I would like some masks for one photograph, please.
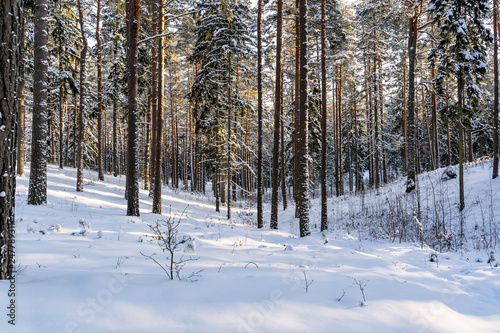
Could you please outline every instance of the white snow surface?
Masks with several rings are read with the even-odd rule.
[[[0,281],[0,332],[93,332],[452,332],[500,332],[500,268],[487,264],[489,251],[469,249],[459,252],[439,253],[415,243],[402,243],[370,239],[344,230],[339,219],[340,199],[330,200],[330,230],[325,236],[315,229],[310,237],[298,238],[298,221],[293,217],[294,205],[279,215],[280,230],[258,229],[249,223],[256,215],[253,208],[232,206],[234,219],[227,222],[224,205],[220,214],[215,212],[212,198],[163,188],[163,216],[150,213],[152,201],[144,190],[140,191],[140,217],[127,217],[124,195],[125,177],[106,176],[104,182],[98,181],[96,172],[85,171],[84,192],[76,192],[76,170],[48,165],[48,202],[46,206],[26,206],[29,173],[17,178],[16,211],[16,263],[21,268],[16,277],[16,326],[8,325],[6,313],[8,281]],[[166,255],[148,235],[152,234],[147,225],[170,215],[170,206],[172,216],[179,218],[183,212],[179,235],[191,237],[196,244],[194,248],[175,254],[200,258],[186,263],[180,274],[181,279],[168,280],[166,274],[150,260],[146,260],[139,252],[164,260]],[[500,188],[500,180],[490,181],[491,169],[483,166],[467,169],[467,187],[472,190],[492,187],[495,194]],[[312,200],[311,223],[319,225],[320,201]],[[364,285],[365,306],[361,306],[363,295],[355,280]],[[90,227],[82,234],[81,220],[87,221]],[[438,255],[438,263],[428,260],[433,252]],[[264,218],[269,222],[269,208],[266,204]],[[204,270],[194,279],[187,276],[200,270]],[[306,294],[304,274],[310,284]],[[397,185],[404,192],[404,180]],[[342,204],[350,206],[346,198]]]

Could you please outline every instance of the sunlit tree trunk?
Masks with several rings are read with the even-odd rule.
[[[310,208],[309,195],[308,143],[308,81],[308,68],[307,45],[307,0],[299,0],[300,46],[300,100],[299,104],[300,116],[299,126],[297,130],[297,156],[298,160],[297,181],[297,201],[300,232],[301,237],[307,236],[311,234],[310,227],[309,212]]]
[[[163,95],[164,77],[163,73],[164,69],[163,37],[158,37],[158,42],[157,60],[155,60],[158,70],[153,80],[157,79],[158,83],[157,88],[155,82],[153,82],[154,88],[153,98],[157,100],[153,100],[153,111],[157,111],[153,114],[155,126],[153,130],[155,134],[154,135],[153,147],[154,153],[154,169],[153,202],[152,212],[156,214],[161,214],[162,208],[161,196],[162,178],[162,167],[161,163],[162,159],[163,117],[163,111],[164,99]],[[158,7],[158,19],[157,24],[158,34],[163,34],[164,24],[164,0],[159,0]],[[154,64],[153,67],[157,67]]]
[[[274,122],[274,136],[272,174],[272,193],[271,214],[270,229],[278,229],[279,180],[280,137],[281,99],[282,94],[281,85],[281,77],[282,65],[281,61],[282,51],[282,0],[277,0],[277,31],[276,40],[277,44],[276,49],[276,61],[275,84],[275,99]]]
[[[126,0],[127,43],[127,52],[128,108],[127,167],[127,216],[139,216],[138,180],[137,167],[137,118],[138,114],[137,103],[137,96],[138,80],[137,73],[138,51],[137,45],[139,29],[140,7],[140,0]]]
[[[262,15],[262,0],[258,0],[257,33],[257,78],[258,100],[258,150],[257,173],[257,224],[258,228],[264,228],[263,215],[262,199],[263,195],[262,170],[262,149],[263,141],[262,134],[263,136],[262,120],[262,82],[262,39],[261,35]]]
[[[104,144],[103,139],[102,115],[103,113],[102,90],[102,48],[100,36],[99,32],[100,28],[100,20],[101,4],[101,0],[97,0],[96,25],[96,46],[97,68],[97,109],[98,145],[98,179],[102,181],[104,180],[103,160],[104,160],[103,155]]]
[[[48,56],[47,44],[48,36],[47,32],[48,12],[48,5],[47,0],[38,0],[35,2],[34,15],[35,24],[34,31],[34,62],[33,85],[33,103],[32,136],[31,159],[29,187],[28,192],[28,204],[33,205],[38,205],[45,204],[47,200],[47,139],[48,132],[47,117],[47,74],[48,64],[47,60]]]
[[[17,175],[24,175],[25,153],[25,91],[25,66],[24,59],[25,47],[24,43],[25,37],[24,38],[25,32],[24,15],[21,15],[20,20],[21,30],[20,39],[19,72],[19,77],[17,85],[17,106],[18,110],[17,131]]]
[[[76,162],[77,166],[77,179],[76,190],[82,193],[83,189],[83,152],[85,144],[84,139],[84,135],[85,131],[84,127],[85,109],[85,100],[86,58],[88,47],[84,29],[83,12],[80,0],[77,1],[78,7],[80,27],[83,43],[82,49],[80,55],[80,77],[79,88],[80,86],[78,121],[78,129],[77,152]]]

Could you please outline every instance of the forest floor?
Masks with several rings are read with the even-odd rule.
[[[330,231],[323,235],[314,227],[312,237],[298,238],[298,220],[293,218],[294,206],[279,212],[280,230],[255,229],[255,211],[244,204],[233,208],[233,218],[228,222],[224,205],[220,214],[215,212],[212,198],[164,188],[162,216],[150,213],[152,201],[144,190],[140,191],[140,217],[127,217],[124,195],[125,178],[107,175],[104,182],[98,182],[96,172],[85,171],[84,192],[75,192],[76,170],[69,168],[62,170],[51,164],[48,169],[48,202],[46,206],[30,206],[26,204],[29,173],[17,179],[16,212],[16,262],[18,270],[15,281],[15,327],[8,323],[9,282],[0,281],[0,332],[44,333],[65,332],[384,332],[500,332],[500,268],[495,260],[488,263],[493,245],[486,248],[476,247],[473,236],[461,251],[439,252],[419,243],[371,237],[343,219],[356,219],[349,209],[361,204],[353,196],[330,200]],[[476,202],[476,209],[468,212],[467,230],[474,230],[473,217],[487,210],[476,201],[490,200],[493,216],[500,212],[494,193],[500,189],[500,180],[489,181],[491,170],[483,164],[467,168],[467,202]],[[187,260],[172,280],[149,256],[164,264],[169,255],[157,245],[150,227],[158,221],[179,221],[177,240],[180,244],[174,255],[175,260]],[[319,224],[320,201],[312,200],[311,216],[313,225]],[[398,191],[402,181],[381,191]],[[482,199],[473,191],[478,189],[491,194]],[[269,206],[265,205],[264,220],[269,221]],[[432,195],[421,189],[422,201]],[[375,202],[378,194],[363,199]]]

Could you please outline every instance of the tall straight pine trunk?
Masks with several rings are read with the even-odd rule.
[[[154,171],[153,202],[153,206],[152,213],[161,214],[162,209],[161,196],[162,190],[161,192],[162,168],[161,164],[162,158],[163,118],[163,83],[164,85],[163,77],[164,64],[163,49],[163,37],[158,37],[158,44],[157,61],[152,61],[157,63],[157,73],[154,79],[157,79],[158,83],[157,87],[153,87],[153,95],[156,100],[152,103],[157,107],[153,107],[154,114],[153,114],[155,126],[154,129],[154,137],[155,139],[153,143],[154,155]],[[157,28],[159,34],[163,34],[163,30],[164,26],[163,22],[164,14],[164,0],[159,0],[158,7],[158,15]]]
[[[416,185],[416,163],[415,140],[415,67],[416,49],[417,27],[417,17],[414,15],[409,18],[408,53],[409,60],[408,83],[408,103],[407,126],[408,135],[407,136],[407,175],[406,192],[409,193],[415,189]]]
[[[279,175],[280,141],[281,101],[282,90],[281,89],[281,77],[282,65],[281,61],[282,45],[282,0],[278,0],[277,5],[277,31],[276,62],[275,85],[274,135],[273,157],[272,180],[272,202],[270,227],[273,229],[278,229],[278,223]]]
[[[262,115],[263,111],[262,100],[262,38],[261,34],[262,16],[262,0],[258,0],[257,32],[257,77],[258,99],[258,145],[257,178],[257,224],[258,228],[264,228],[263,215],[262,199],[263,195],[262,168],[262,158],[263,132]]]
[[[321,231],[328,230],[327,207],[327,197],[326,174],[326,154],[327,150],[326,143],[327,118],[326,95],[327,88],[326,75],[326,57],[325,53],[326,49],[325,40],[325,22],[326,0],[322,0],[321,3],[321,85],[322,83],[321,92]]]
[[[76,3],[78,4],[79,19],[80,27],[83,43],[82,49],[80,55],[80,74],[79,81],[80,93],[79,98],[78,125],[77,155],[76,157],[77,177],[76,191],[83,192],[83,152],[85,144],[84,137],[85,100],[86,60],[86,58],[88,47],[84,29],[83,10],[80,0]]]
[[[298,158],[297,183],[297,204],[300,232],[301,237],[307,236],[311,234],[310,227],[309,212],[310,208],[309,195],[309,180],[308,157],[308,75],[307,38],[307,0],[299,0],[299,15],[300,33],[299,37],[300,43],[300,93],[299,110],[300,114],[299,125],[297,131],[297,151],[296,158]]]
[[[137,104],[137,96],[138,80],[137,73],[138,51],[137,41],[138,41],[140,10],[140,0],[126,0],[127,45],[127,63],[128,85],[128,120],[127,165],[127,216],[139,216],[138,180],[137,161],[137,117],[138,113]]]
[[[98,179],[102,181],[104,180],[104,155],[103,128],[102,124],[103,112],[102,85],[102,45],[100,37],[100,22],[101,0],[97,0],[96,25],[96,45],[97,67],[97,112],[98,120],[97,118],[98,136]]]
[[[493,48],[494,82],[494,93],[493,116],[493,158],[494,156],[493,165],[493,173],[492,178],[494,179],[498,177],[499,163],[499,133],[498,129],[499,123],[498,118],[499,90],[498,83],[499,85],[498,72],[498,8],[498,0],[493,0],[493,21],[494,41]]]
[[[48,12],[48,4],[47,0],[38,0],[35,2],[34,15],[35,24],[34,49],[33,97],[32,139],[30,177],[28,195],[28,204],[33,205],[38,205],[45,204],[47,199],[47,176],[46,172],[47,166],[47,138],[48,134],[47,113],[47,83],[48,55],[47,44],[48,36],[47,32]]]
[[[19,72],[21,29],[22,11],[20,1],[8,0],[0,0],[0,42],[0,98],[1,102],[0,113],[0,158],[0,194],[0,240],[0,280],[14,278],[14,253],[15,213],[16,165],[16,137],[17,107],[16,90]],[[46,2],[45,9],[38,13],[46,25]]]
[[[19,71],[19,75],[17,83],[17,106],[18,110],[17,125],[17,175],[24,175],[25,153],[25,100],[25,71],[24,69],[25,65],[24,61],[25,45],[25,24],[24,15],[21,15],[19,24],[21,27],[19,38],[19,63],[18,67]],[[7,8],[6,6],[2,8]]]

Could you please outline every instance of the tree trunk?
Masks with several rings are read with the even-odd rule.
[[[258,150],[257,173],[257,228],[264,228],[262,200],[263,195],[262,168],[262,156],[263,134],[262,121],[263,123],[262,114],[263,110],[262,109],[262,39],[261,35],[262,13],[262,0],[258,0],[257,32],[257,78],[258,100]]]
[[[406,83],[407,79],[406,78],[407,74],[406,67],[406,51],[404,48],[403,53],[403,75],[402,96],[403,112],[402,116],[403,126],[402,130],[403,140],[403,154],[402,158],[403,162],[403,174],[407,174],[407,166],[408,162],[407,158],[408,154],[407,155],[408,150],[407,129],[407,104],[406,95],[407,97],[406,88]]]
[[[473,146],[472,133],[472,129],[470,129],[467,131],[468,139],[468,145],[467,143],[468,149],[468,162],[472,162],[473,160]]]
[[[85,101],[85,85],[86,57],[88,46],[87,41],[85,36],[83,16],[83,10],[81,4],[81,0],[78,0],[77,5],[78,3],[79,20],[83,43],[82,50],[80,54],[80,80],[79,84],[80,88],[78,122],[77,156],[76,160],[77,166],[77,180],[76,189],[79,193],[83,191],[83,151],[85,143],[84,138]]]
[[[286,173],[285,156],[284,133],[284,112],[283,93],[281,95],[281,106],[280,110],[281,116],[280,122],[281,132],[280,138],[281,146],[280,150],[281,154],[281,184],[282,194],[283,206],[283,210],[287,210],[287,206],[286,183]],[[283,92],[283,70],[281,73],[281,91]]]
[[[282,0],[277,0],[277,32],[276,39],[277,43],[276,50],[276,62],[275,85],[275,99],[274,122],[274,135],[273,156],[272,179],[272,199],[271,212],[270,229],[278,229],[279,180],[280,135],[281,101],[282,92],[281,87],[281,76],[282,65],[281,61],[282,49],[282,4],[283,6]]]
[[[162,208],[161,196],[162,178],[162,167],[161,163],[162,159],[163,117],[163,104],[164,100],[163,95],[164,77],[163,73],[164,67],[163,37],[158,37],[158,57],[156,62],[158,70],[155,78],[158,82],[157,89],[154,88],[153,98],[157,97],[155,102],[153,99],[153,105],[157,105],[153,107],[153,111],[157,111],[152,115],[155,119],[155,139],[153,143],[155,160],[154,158],[154,169],[153,204],[152,212],[156,214],[161,214]],[[164,26],[164,0],[159,0],[158,7],[158,19],[157,24],[158,34],[163,34]]]
[[[465,207],[464,175],[464,141],[463,114],[463,102],[464,84],[464,80],[459,72],[457,80],[458,107],[459,131],[459,201],[460,223],[460,238],[462,241],[464,234],[464,224],[463,211]]]
[[[216,200],[216,212],[220,212],[220,197],[219,193],[220,193],[219,189],[220,183],[220,169],[219,164],[218,151],[216,152],[215,163],[215,174],[213,178],[212,184],[215,198]]]
[[[300,111],[299,107],[300,99],[300,21],[299,14],[300,0],[296,0],[295,5],[296,5],[295,12],[296,13],[295,18],[295,77],[294,81],[295,85],[294,116],[294,163],[293,200],[297,203],[297,185],[298,177],[299,161],[297,153],[298,131],[299,126],[300,122]],[[297,204],[295,205],[295,218],[299,217],[298,207]]]
[[[417,28],[417,19],[415,13],[409,20],[408,54],[409,63],[408,80],[408,103],[407,126],[408,133],[407,140],[407,159],[408,163],[407,168],[407,177],[406,192],[409,193],[415,189],[416,183],[416,167],[415,136],[415,66],[416,50]]]
[[[102,47],[100,38],[99,34],[100,26],[100,22],[101,0],[97,0],[96,25],[96,45],[97,67],[97,116],[98,138],[98,179],[104,182],[103,159],[103,139],[102,116],[103,111],[102,94]]]
[[[15,223],[16,157],[16,128],[18,108],[17,109],[16,89],[19,82],[20,67],[22,63],[20,59],[20,45],[22,41],[22,15],[21,2],[12,0],[1,0],[0,5],[2,9],[2,14],[0,18],[0,34],[1,38],[0,51],[1,74],[0,79],[0,100],[2,101],[0,109],[0,157],[0,174],[3,175],[0,180],[0,279],[4,280],[14,278],[15,251],[14,247]],[[39,38],[44,24],[46,30],[46,2],[36,4],[35,10],[36,16],[35,24],[40,28],[37,35]],[[38,81],[38,88],[43,87],[43,74],[42,81]],[[35,62],[35,69],[39,69],[40,62]],[[35,46],[40,46],[40,41],[35,40]]]
[[[300,112],[300,118],[297,136],[297,158],[299,159],[297,177],[297,205],[301,237],[307,236],[311,234],[309,216],[310,205],[309,198],[309,180],[308,157],[308,94],[307,88],[308,84],[307,30],[307,0],[300,0],[299,3],[300,8],[299,12],[300,34]]]
[[[59,168],[63,170],[64,164],[63,154],[64,150],[63,140],[64,126],[64,97],[65,93],[64,84],[62,81],[59,88]],[[62,71],[62,63],[60,60],[59,69],[59,73],[63,72]]]
[[[33,205],[38,205],[45,204],[47,200],[47,175],[46,171],[47,167],[47,136],[48,132],[47,119],[47,77],[48,61],[47,39],[48,5],[47,0],[37,0],[35,3],[34,13],[35,17],[34,56],[33,95],[32,142],[30,175],[28,197],[28,204]]]
[[[158,139],[157,132],[158,132],[157,125],[158,119],[157,121],[158,92],[157,94],[158,86],[157,78],[158,70],[158,63],[157,48],[153,47],[151,49],[151,62],[150,66],[151,76],[152,108],[151,112],[152,116],[151,156],[150,181],[150,188],[149,195],[152,199],[154,196],[154,189],[156,185],[155,179],[156,175],[157,159],[160,159],[160,167],[161,169],[161,147],[160,150],[160,155],[157,155],[157,149],[156,147]],[[153,18],[152,26],[153,36],[158,35],[158,20]],[[154,2],[151,2],[151,13],[155,13],[154,6]],[[161,178],[160,180],[160,186],[161,184]]]
[[[434,161],[433,166],[433,170],[438,168],[440,164],[439,152],[438,131],[438,124],[437,120],[438,116],[437,111],[437,105],[436,94],[434,89],[432,89],[432,94],[431,98],[432,104],[432,114],[431,118],[432,126],[433,150]],[[431,72],[432,79],[436,78],[435,77],[435,70],[433,66]]]
[[[73,139],[72,160],[72,167],[76,169],[77,151],[77,140],[78,120],[78,103],[77,94],[75,93],[73,97],[74,97],[73,111]]]
[[[494,179],[498,177],[499,163],[499,133],[498,129],[499,123],[498,118],[499,90],[498,83],[499,85],[498,72],[498,12],[498,5],[497,0],[493,0],[493,23],[494,39],[493,52],[494,74],[494,93],[493,116],[493,158],[494,156],[493,165],[493,173],[492,178]]]
[[[326,73],[326,59],[325,30],[326,0],[322,0],[321,3],[321,81],[322,85],[321,90],[321,129],[322,133],[321,148],[321,232],[328,229],[327,195],[326,176],[326,164],[327,140],[326,142],[327,134],[327,115],[326,94],[327,90]]]
[[[337,91],[338,89],[337,104],[338,109],[337,114],[337,125],[338,145],[338,149],[337,154],[338,158],[339,178],[339,195],[344,195],[344,181],[343,168],[344,170],[343,163],[343,149],[342,144],[343,140],[342,133],[342,84],[342,63],[338,67],[338,84]]]
[[[113,173],[114,177],[117,177],[119,173],[118,156],[118,128],[117,111],[118,113],[117,106],[117,102],[116,98],[114,99],[113,100],[113,113],[112,118],[113,116],[112,123],[113,121],[112,128],[113,126],[112,133],[112,140],[113,160]]]
[[[24,61],[25,47],[24,43],[25,37],[25,32],[24,15],[21,15],[20,21],[19,23],[21,27],[20,41],[19,70],[19,77],[17,85],[17,105],[18,109],[17,132],[17,175],[24,175],[25,153],[25,86],[25,65]],[[7,8],[6,6],[1,8]]]
[[[232,82],[231,77],[232,73],[231,72],[231,56],[229,53],[228,58],[228,82],[227,91],[228,95],[227,116],[227,134],[228,132],[227,141],[227,154],[226,158],[227,168],[227,219],[229,220],[231,217],[231,181],[232,177],[231,162],[231,112],[232,114],[231,86]]]
[[[138,180],[137,169],[137,118],[138,114],[137,105],[137,93],[138,83],[137,72],[138,52],[137,41],[139,30],[140,6],[140,0],[127,0],[126,3],[127,39],[127,57],[128,89],[128,129],[127,162],[128,197],[127,198],[127,216],[139,216]]]
[[[149,191],[150,187],[150,166],[151,158],[150,160],[151,153],[150,155],[151,145],[151,121],[152,115],[151,111],[152,105],[152,91],[151,86],[148,86],[148,103],[146,113],[146,136],[144,140],[145,141],[144,150],[144,169],[143,173],[144,181],[144,190]]]
[[[50,81],[49,79],[48,85],[49,89],[48,90],[48,116],[49,114],[48,122],[48,126],[49,130],[48,139],[50,143],[50,163],[52,164],[56,164],[56,158],[55,137],[55,131],[54,126],[55,120],[54,111],[55,111],[53,107],[54,104],[52,99],[53,95],[50,88],[51,86]]]

